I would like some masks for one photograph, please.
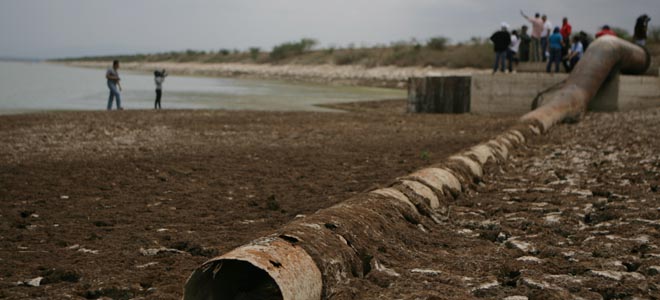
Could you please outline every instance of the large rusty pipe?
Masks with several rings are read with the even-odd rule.
[[[499,136],[452,156],[440,164],[434,165],[397,179],[389,187],[362,194],[329,208],[295,220],[268,237],[260,239],[207,262],[193,272],[185,285],[184,300],[229,299],[319,299],[331,297],[350,279],[364,277],[370,270],[384,267],[372,256],[383,244],[401,242],[396,234],[417,220],[426,218],[435,222],[442,218],[449,201],[481,178],[486,164],[505,161],[513,149],[566,118],[578,116],[585,111],[586,106],[610,72],[618,70],[629,73],[642,73],[651,61],[642,48],[614,37],[602,37],[594,42],[562,88],[551,96],[549,101],[521,118],[521,122]]]
[[[651,63],[650,55],[644,48],[613,36],[603,36],[593,42],[566,81],[559,89],[547,97],[547,101],[538,108],[522,117],[522,121],[541,122],[544,132],[555,124],[569,118],[577,118],[586,111],[588,103],[596,94],[601,86],[612,72],[620,72],[626,74],[643,74]]]

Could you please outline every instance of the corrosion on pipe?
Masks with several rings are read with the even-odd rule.
[[[483,177],[485,165],[504,162],[514,149],[534,136],[539,135],[563,120],[580,116],[610,73],[619,71],[631,74],[643,73],[650,64],[650,58],[644,49],[615,37],[601,37],[592,44],[563,86],[538,108],[522,117],[520,122],[505,132],[490,140],[467,149],[448,158],[445,162],[425,168],[395,180],[389,187],[364,193],[306,217],[294,220],[269,237],[260,239],[207,262],[192,273],[185,286],[184,300],[229,299],[249,297],[256,299],[306,299],[317,300],[335,295],[342,285],[354,278],[362,278],[373,269],[384,268],[370,253],[377,253],[379,245],[398,242],[395,233],[425,218],[439,224],[446,217],[448,204],[460,193],[470,188]]]
[[[540,122],[544,132],[557,123],[567,119],[577,119],[585,112],[589,101],[594,97],[607,78],[614,72],[620,72],[624,74],[642,74],[647,70],[651,63],[650,55],[644,48],[613,36],[604,36],[595,40],[589,47],[580,61],[561,87],[548,97],[547,101],[531,112],[522,117],[522,122]]]

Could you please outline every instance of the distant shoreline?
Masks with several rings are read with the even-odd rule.
[[[489,71],[471,68],[458,69],[423,67],[392,67],[394,66],[368,68],[363,66],[311,65],[278,65],[234,63],[206,63],[184,62],[128,62],[120,64],[122,69],[135,71],[150,72],[157,69],[165,69],[171,74],[191,76],[223,77],[261,79],[273,79],[300,82],[307,82],[327,84],[395,88],[402,89],[407,87],[407,79],[411,77],[449,75],[469,75],[477,73],[485,73]],[[102,61],[68,61],[66,62],[51,62],[75,67],[94,68],[108,68],[109,62]]]

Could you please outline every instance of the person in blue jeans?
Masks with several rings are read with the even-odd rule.
[[[497,71],[499,65],[501,72],[505,72],[505,66],[507,55],[508,50],[511,43],[511,36],[508,30],[509,25],[503,22],[501,25],[501,29],[493,34],[490,39],[493,43],[495,55],[495,61],[493,69],[493,73],[494,75]]]
[[[118,110],[123,110],[123,107],[121,105],[121,98],[120,93],[121,91],[120,78],[117,71],[119,68],[119,61],[114,59],[112,67],[108,69],[106,73],[107,85],[110,90],[107,107],[107,111],[112,109],[113,98],[116,98],[116,106]]]
[[[554,73],[559,72],[559,67],[562,57],[562,47],[564,47],[563,37],[560,33],[560,27],[555,27],[553,31],[552,35],[549,36],[548,41],[548,50],[550,54],[546,68],[546,72],[550,74],[552,65],[554,62],[555,66]]]

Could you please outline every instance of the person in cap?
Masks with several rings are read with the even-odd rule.
[[[505,67],[507,52],[511,43],[511,36],[508,31],[509,25],[503,21],[501,24],[501,29],[493,34],[490,38],[492,42],[494,47],[495,57],[495,61],[493,69],[493,73],[494,75],[497,71],[499,65],[501,72],[505,72]]]
[[[598,38],[602,36],[609,35],[613,36],[617,36],[617,35],[608,25],[604,25],[598,33],[596,33],[595,37]]]

